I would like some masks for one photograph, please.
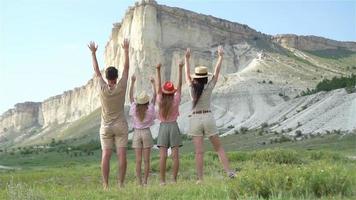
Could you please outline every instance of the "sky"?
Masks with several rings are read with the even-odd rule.
[[[98,55],[99,65],[104,63],[103,56],[105,45],[111,33],[112,24],[121,21],[128,6],[134,5],[135,0],[15,0],[0,0],[0,115],[8,109],[13,108],[14,104],[27,101],[33,101],[40,102],[52,96],[60,94],[67,90],[84,85],[93,75],[90,53],[86,45],[89,41],[94,40],[99,44]],[[157,0],[158,3],[174,7],[178,7],[248,25],[255,30],[271,35],[291,33],[302,35],[315,35],[342,41],[356,41],[356,0],[336,0],[332,1],[324,0],[251,0]]]

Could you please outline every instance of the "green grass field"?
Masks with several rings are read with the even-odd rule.
[[[128,150],[128,169],[126,179],[126,187],[122,189],[117,189],[116,178],[117,166],[116,157],[112,158],[110,182],[110,191],[101,190],[100,153],[97,145],[89,151],[78,148],[68,152],[63,151],[63,143],[52,145],[49,149],[39,150],[34,150],[30,153],[25,154],[23,149],[0,154],[0,165],[15,167],[15,169],[0,170],[0,199],[317,199],[356,199],[356,161],[352,159],[356,154],[356,134],[342,135],[332,134],[296,142],[269,143],[272,134],[259,134],[253,130],[244,134],[231,135],[221,138],[231,162],[231,167],[239,172],[236,179],[227,179],[217,157],[208,141],[205,146],[205,182],[200,185],[195,185],[195,166],[193,146],[190,140],[186,140],[181,151],[181,163],[178,183],[165,186],[159,186],[159,159],[157,150],[153,150],[151,161],[151,173],[148,186],[143,188],[136,184],[134,170],[134,155],[132,150]],[[171,162],[168,161],[168,174],[170,174]],[[94,153],[88,155],[87,151]]]

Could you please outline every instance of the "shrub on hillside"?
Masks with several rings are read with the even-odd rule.
[[[344,89],[349,93],[351,93],[356,92],[355,85],[356,87],[356,75],[354,74],[351,75],[347,77],[334,77],[331,79],[324,79],[317,84],[315,88],[316,89],[309,90],[311,89],[307,88],[307,91],[302,91],[301,96],[303,96],[313,94],[322,91],[329,91],[342,88],[346,88]]]
[[[246,161],[250,159],[251,156],[246,152],[228,152],[227,155],[229,159],[230,162],[242,161]]]
[[[279,137],[278,143],[288,142],[292,141],[292,139],[284,135],[283,135]]]
[[[265,122],[261,124],[262,129],[263,128],[267,128],[268,127],[268,123],[266,122]]]
[[[349,171],[341,165],[333,164],[327,164],[320,162],[308,166],[302,165],[298,166],[292,165],[261,165],[258,169],[252,166],[241,172],[236,180],[232,181],[229,185],[229,194],[231,199],[240,199],[244,197],[248,194],[254,194],[259,198],[269,199],[270,198],[279,196],[279,199],[286,199],[286,197],[294,197],[297,199],[311,199],[323,197],[344,196],[352,195],[353,184],[353,180],[352,176],[349,176]]]
[[[298,137],[296,138],[301,137],[303,136],[303,135],[301,130],[297,130],[296,132],[295,130],[295,137]]]
[[[259,129],[261,130],[258,130],[258,135],[261,136],[264,134],[264,130],[263,129]]]
[[[247,133],[248,129],[247,127],[240,127],[240,132],[243,134]]]
[[[338,161],[347,160],[347,158],[343,156],[339,153],[334,152],[320,151],[314,151],[309,154],[309,158],[313,160],[323,160]]]
[[[298,164],[302,163],[301,156],[294,150],[287,150],[275,149],[271,150],[264,150],[252,153],[252,159],[254,159],[256,161],[263,161],[276,163],[281,164]]]

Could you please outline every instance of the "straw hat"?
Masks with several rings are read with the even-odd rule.
[[[195,67],[195,74],[192,74],[191,77],[194,78],[205,78],[212,75],[212,74],[208,72],[208,68],[204,66],[199,66]]]
[[[139,104],[145,104],[149,102],[149,98],[151,98],[145,93],[147,92],[141,92],[136,98],[136,103]]]
[[[169,81],[168,81],[166,82],[165,82],[162,88],[162,92],[166,94],[172,94],[176,92],[176,88],[175,88],[173,83]]]

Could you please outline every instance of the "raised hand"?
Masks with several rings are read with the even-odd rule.
[[[222,46],[220,45],[219,44],[218,50],[218,54],[221,58],[224,54],[224,51]]]
[[[153,85],[155,83],[155,79],[152,77],[150,77],[150,81]]]
[[[156,100],[157,91],[156,90],[155,81],[154,77],[151,76],[150,78],[151,86],[152,84],[153,93],[151,102],[154,104],[155,104]]]
[[[136,79],[136,76],[133,74],[131,77],[131,83],[129,93],[130,102],[133,103],[134,101],[134,87]]]
[[[191,56],[191,52],[190,48],[188,48],[186,49],[185,58],[185,67],[186,65],[185,69],[186,81],[189,85],[191,83],[190,68],[190,61],[189,61]]]
[[[215,67],[215,71],[214,73],[213,80],[214,78],[216,82],[217,81],[219,76],[222,63],[224,53],[223,48],[221,45],[218,48],[218,60]]]
[[[186,59],[190,59],[191,53],[190,48],[187,48],[186,50],[185,57]]]
[[[98,45],[93,41],[92,41],[88,44],[88,48],[92,51],[90,52],[95,53],[97,51]]]
[[[156,66],[156,81],[157,79],[156,84],[156,90],[158,94],[161,94],[162,93],[161,86],[161,69],[160,71],[162,64],[160,63],[159,62]]]
[[[122,47],[125,51],[128,51],[129,49],[129,40],[125,38],[123,42]]]
[[[177,90],[180,94],[181,91],[182,81],[182,71],[184,64],[184,62],[182,61],[180,61],[178,67],[179,65],[178,72],[178,81]]]
[[[129,61],[129,40],[125,38],[123,42],[122,47],[124,50],[125,61],[124,62],[124,69],[122,73],[121,79],[125,80],[126,81],[122,82],[126,84],[129,77],[129,64],[130,66]]]
[[[102,76],[101,73],[99,69],[99,65],[96,57],[96,53],[98,46],[94,41],[90,41],[88,45],[87,45],[91,52],[92,52],[91,54],[93,66],[96,76],[101,78],[102,80]]]
[[[131,76],[131,81],[134,82],[136,81],[136,76],[134,75]]]
[[[179,67],[180,69],[183,68],[184,64],[183,61],[180,61],[179,63]]]

